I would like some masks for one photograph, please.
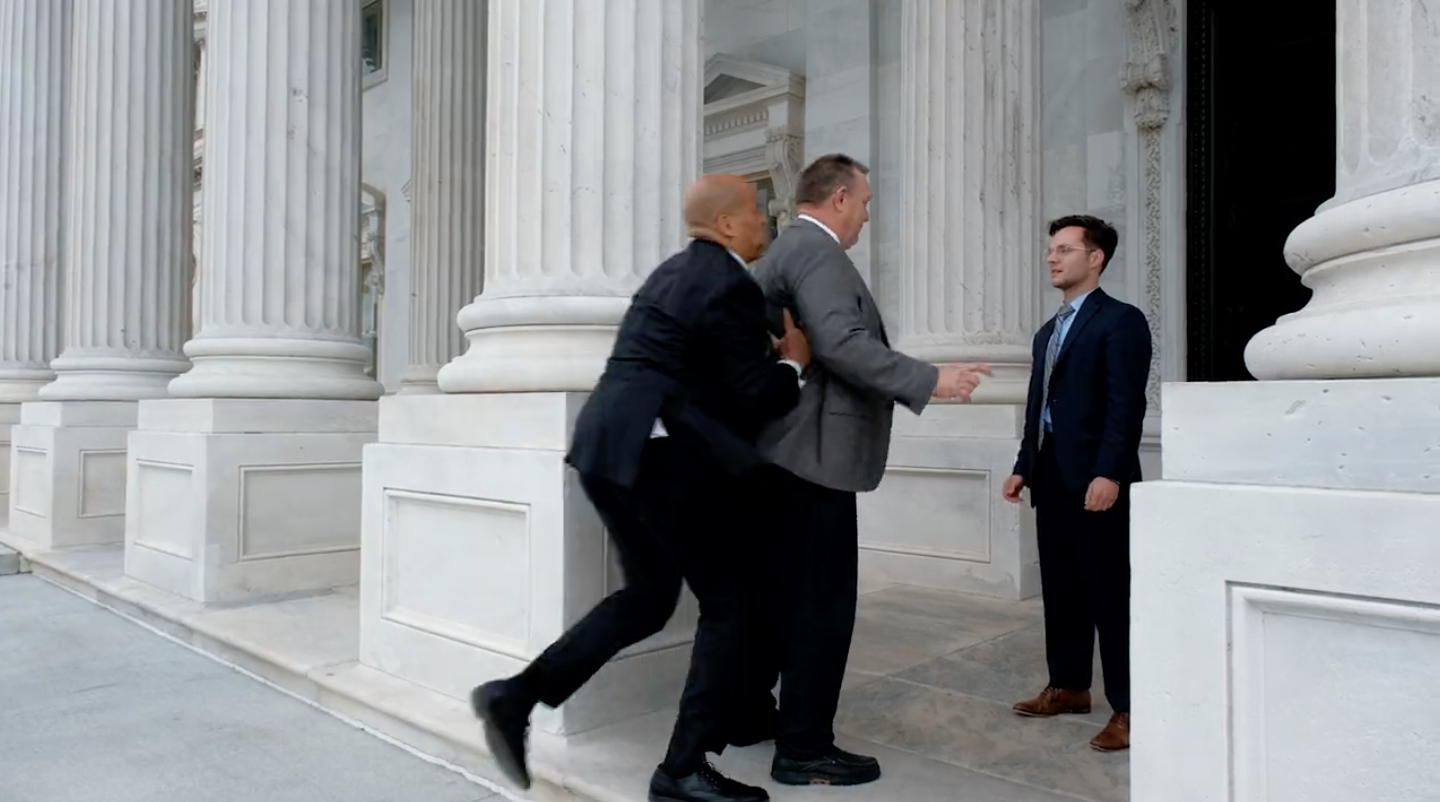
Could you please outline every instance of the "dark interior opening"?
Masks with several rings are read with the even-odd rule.
[[[1187,5],[1187,369],[1189,381],[1228,381],[1253,379],[1244,365],[1244,348],[1251,337],[1283,315],[1304,307],[1311,293],[1283,260],[1283,246],[1290,232],[1334,194],[1336,149],[1336,4],[1311,0],[1276,0],[1257,15],[1254,5],[1224,0],[1188,0]]]

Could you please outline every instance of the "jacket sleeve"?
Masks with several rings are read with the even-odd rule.
[[[758,285],[747,276],[743,280],[727,282],[707,306],[707,326],[713,334],[714,351],[721,380],[730,387],[755,419],[766,420],[782,417],[798,403],[800,395],[800,377],[794,367],[781,361],[774,351],[767,328],[765,299]]]
[[[795,303],[795,318],[808,339],[813,358],[832,374],[851,385],[888,401],[898,401],[918,414],[927,406],[936,387],[939,372],[936,367],[889,348],[869,331],[854,293],[836,273],[825,268],[832,254],[817,249],[795,253],[787,271],[790,276],[789,294]]]
[[[1141,443],[1146,405],[1146,389],[1153,346],[1147,321],[1139,309],[1124,305],[1112,330],[1107,333],[1105,345],[1105,415],[1099,448],[1093,473],[1123,485],[1131,480],[1133,465]]]

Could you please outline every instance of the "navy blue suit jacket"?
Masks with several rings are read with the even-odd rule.
[[[1043,485],[1082,497],[1095,477],[1106,477],[1125,487],[1141,479],[1139,449],[1146,410],[1146,389],[1153,346],[1147,321],[1138,308],[1113,298],[1097,287],[1084,301],[1071,324],[1052,372],[1049,400],[1053,431],[1045,436],[1054,449],[1060,472],[1059,477],[1043,477]],[[1031,504],[1040,503],[1035,473],[1042,425],[1041,407],[1046,349],[1056,322],[1053,317],[1036,333],[1033,344],[1033,366],[1028,395],[1023,439],[1013,472],[1023,477],[1031,490]]]
[[[585,475],[627,488],[633,485],[656,418],[661,419],[670,437],[697,457],[712,460],[722,471],[737,476],[751,475],[765,463],[754,444],[763,426],[793,408],[800,396],[797,373],[775,354],[767,327],[765,295],[748,271],[721,245],[698,238],[653,271],[634,296],[620,326],[606,368],[578,416],[567,462]]]

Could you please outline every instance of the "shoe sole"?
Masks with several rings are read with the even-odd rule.
[[[1035,712],[1012,708],[1013,712],[1023,717],[1034,718],[1048,718],[1055,717],[1059,715],[1086,715],[1091,712],[1091,708],[1075,708],[1062,710],[1050,713]]]
[[[666,794],[657,794],[651,791],[647,796],[648,802],[689,802],[688,800]],[[753,798],[753,802],[769,802],[770,797],[766,794],[765,796]]]
[[[1092,743],[1090,746],[1093,750],[1103,753],[1112,753],[1124,751],[1129,749],[1129,745],[1118,747],[1109,747],[1099,746]]]
[[[878,780],[881,776],[880,768],[876,766],[872,771],[842,777],[834,775],[784,771],[772,771],[771,776],[774,781],[781,784],[793,786],[819,785],[826,786],[851,786],[867,784]]]
[[[493,715],[489,709],[487,700],[478,691],[472,694],[471,702],[472,710],[482,723],[483,732],[487,746],[498,767],[512,783],[522,790],[530,790],[531,781],[522,759],[511,750],[503,733],[493,720]]]

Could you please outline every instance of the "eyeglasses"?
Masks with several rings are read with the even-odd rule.
[[[1061,245],[1047,249],[1045,256],[1047,259],[1053,256],[1067,256],[1072,253],[1077,252],[1091,252],[1095,249],[1079,246]]]

